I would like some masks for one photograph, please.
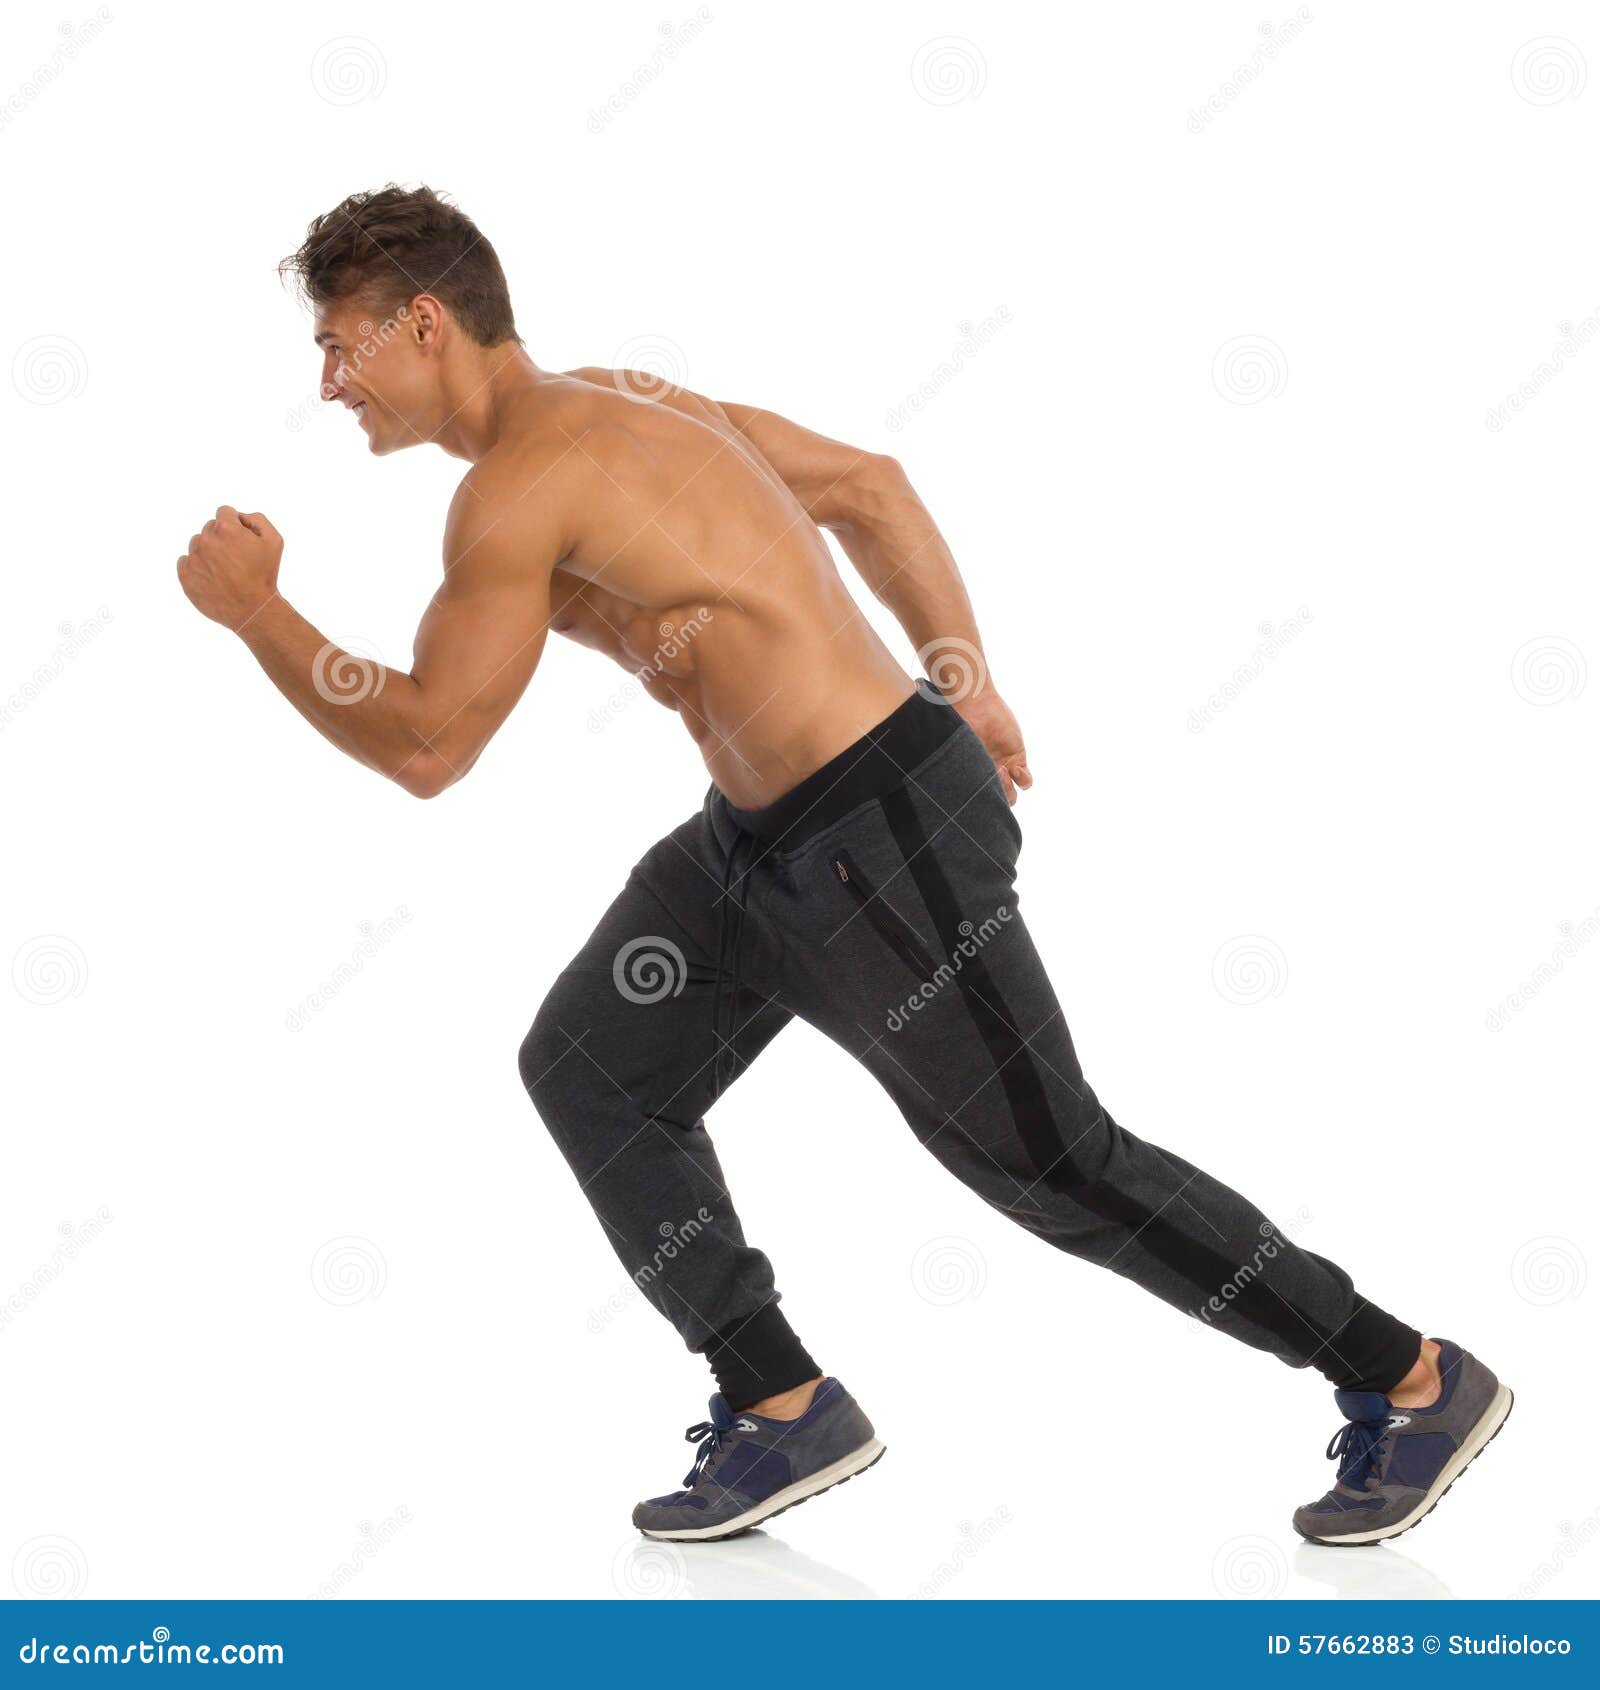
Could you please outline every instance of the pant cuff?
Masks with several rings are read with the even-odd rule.
[[[716,1334],[703,1349],[720,1389],[734,1412],[820,1376],[819,1368],[795,1334],[774,1300],[744,1319]]]
[[[1421,1350],[1422,1334],[1374,1304],[1363,1302],[1345,1324],[1336,1330],[1314,1358],[1314,1363],[1337,1389],[1388,1394],[1416,1364]]]

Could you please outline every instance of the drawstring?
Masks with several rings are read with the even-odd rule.
[[[735,872],[741,852],[747,860],[756,842],[754,837],[735,827],[734,836],[726,850],[719,910],[717,976],[713,1002],[713,1029],[715,1044],[714,1091],[719,1094],[726,1080],[732,1079],[735,1059],[732,1041],[737,1032],[739,991],[741,987],[743,936],[747,906],[741,883],[749,867],[736,877]],[[738,919],[729,923],[729,900],[736,902]],[[724,1019],[728,1029],[724,1035]]]

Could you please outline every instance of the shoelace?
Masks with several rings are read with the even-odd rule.
[[[710,1421],[703,1421],[686,1429],[685,1436],[686,1441],[699,1444],[694,1464],[682,1482],[686,1489],[694,1485],[716,1452],[720,1450],[732,1431],[732,1427],[722,1428]]]
[[[1365,1491],[1377,1467],[1384,1437],[1389,1429],[1388,1419],[1386,1414],[1383,1418],[1348,1421],[1333,1437],[1326,1452],[1327,1458],[1338,1460],[1337,1480],[1353,1489]]]

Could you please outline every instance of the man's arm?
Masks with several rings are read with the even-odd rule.
[[[992,683],[972,605],[951,552],[899,463],[891,457],[867,452],[817,434],[772,413],[725,402],[716,408],[794,493],[817,525],[833,533],[870,590],[892,613],[913,644],[927,674],[976,731],[995,760],[1008,801],[1015,802],[1016,789],[1033,783],[1019,726]]]
[[[279,690],[334,745],[419,797],[432,797],[466,773],[521,696],[542,654],[550,617],[550,581],[559,543],[539,514],[519,504],[513,511],[475,493],[455,501],[447,527],[444,580],[420,622],[409,674],[335,647],[276,591],[283,540],[264,516],[242,515],[225,505],[196,537],[177,567],[185,591],[201,612],[237,632]]]

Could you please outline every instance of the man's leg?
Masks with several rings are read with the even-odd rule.
[[[1049,980],[1017,913],[1013,879],[1021,833],[977,739],[963,731],[894,790],[785,858],[785,885],[772,910],[794,936],[786,954],[785,989],[796,1008],[859,1057],[890,1092],[926,1147],[988,1202],[1053,1245],[1124,1275],[1186,1313],[1297,1366],[1313,1365],[1346,1390],[1388,1391],[1414,1370],[1421,1335],[1357,1294],[1343,1269],[1284,1238],[1255,1206],[1181,1157],[1135,1137],[1110,1117],[1085,1079]]]
[[[776,1001],[741,987],[732,999],[724,945],[740,911],[722,892],[724,855],[703,813],[652,848],[544,1002],[518,1054],[522,1080],[594,1208],[626,1271],[648,1300],[675,1326],[690,1349],[706,1353],[724,1395],[737,1411],[815,1380],[819,1371],[780,1311],[770,1262],[746,1242],[702,1116],[717,1094],[792,1018]]]

